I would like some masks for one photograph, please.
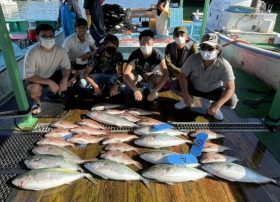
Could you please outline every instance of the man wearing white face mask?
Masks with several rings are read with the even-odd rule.
[[[129,88],[133,90],[134,99],[137,101],[143,101],[143,96],[142,91],[144,88],[148,89],[149,93],[147,97],[147,101],[152,101],[157,98],[158,92],[165,84],[169,77],[168,72],[164,58],[161,52],[157,49],[153,48],[153,39],[154,35],[151,30],[145,30],[140,33],[139,38],[140,44],[140,48],[132,52],[128,60],[128,64],[125,69],[123,78],[126,83],[129,87]]]
[[[41,105],[40,97],[42,93],[42,90],[45,86],[49,88],[51,92],[55,94],[63,92],[67,90],[67,84],[71,66],[69,58],[66,51],[62,48],[55,45],[54,28],[47,24],[42,24],[36,27],[36,32],[39,43],[34,46],[28,50],[25,56],[23,68],[24,78],[26,85],[27,94],[31,97],[35,104],[32,107],[32,113],[37,114],[41,112],[40,104]]]
[[[220,109],[223,105],[227,105],[234,109],[238,101],[237,97],[235,93],[235,84],[234,79],[235,79],[231,65],[221,56],[221,47],[219,43],[219,36],[214,33],[208,33],[203,36],[202,41],[200,45],[200,52],[189,57],[182,67],[182,70],[179,77],[180,86],[182,91],[183,100],[175,104],[176,109],[180,109],[192,106],[192,96],[202,97],[212,101],[208,109],[208,114],[213,116],[216,120],[223,120],[223,115]]]

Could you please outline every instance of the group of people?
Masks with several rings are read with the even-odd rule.
[[[60,94],[74,85],[89,89],[95,95],[112,97],[120,93],[121,87],[125,86],[125,98],[129,99],[130,95],[136,102],[140,102],[144,100],[153,101],[158,98],[158,92],[167,86],[168,83],[172,83],[171,87],[182,97],[181,101],[175,104],[175,108],[180,109],[193,106],[193,96],[203,97],[209,100],[208,114],[219,120],[223,120],[223,115],[220,109],[224,104],[234,108],[238,100],[235,94],[234,74],[231,66],[221,55],[222,50],[219,41],[219,37],[214,33],[209,33],[203,36],[200,46],[200,52],[195,44],[189,38],[185,27],[176,27],[173,32],[174,42],[168,44],[163,55],[158,49],[153,47],[154,39],[154,32],[150,30],[145,30],[140,33],[139,38],[139,48],[132,52],[127,60],[124,60],[122,53],[117,50],[119,45],[119,40],[115,35],[107,34],[104,39],[103,44],[96,48],[95,41],[88,32],[88,21],[82,18],[76,18],[75,32],[64,39],[63,47],[55,46],[55,31],[53,27],[47,24],[42,24],[36,27],[36,32],[39,43],[30,48],[26,54],[24,61],[24,79],[27,93],[34,102],[32,109],[32,113],[37,114],[41,112],[41,102],[40,98],[44,87],[48,87],[53,94]]]

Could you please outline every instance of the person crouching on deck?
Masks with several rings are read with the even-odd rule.
[[[181,72],[179,77],[179,81],[182,92],[183,100],[175,104],[181,108],[192,107],[192,96],[202,97],[210,100],[210,105],[208,109],[208,114],[213,116],[216,120],[223,120],[223,115],[220,109],[224,105],[228,105],[231,109],[235,108],[238,101],[237,97],[235,93],[235,79],[233,71],[231,66],[228,61],[224,59],[221,55],[222,50],[219,41],[219,36],[214,33],[208,33],[203,36],[202,41],[200,45],[200,52],[192,55],[187,60],[181,68]]]
[[[67,90],[67,85],[68,79],[70,72],[71,67],[69,58],[65,49],[55,45],[55,35],[54,28],[47,24],[41,24],[36,27],[37,40],[40,42],[28,50],[25,56],[23,68],[24,68],[23,72],[24,76],[23,77],[26,82],[26,86],[27,94],[31,97],[34,102],[32,109],[32,114],[37,114],[41,112],[40,104],[41,106],[40,96],[41,96],[43,87],[48,87],[53,94],[59,94]]]
[[[94,54],[92,60],[91,65],[85,69],[85,79],[92,87],[95,95],[101,95],[105,97],[117,95],[119,92],[120,83],[120,79],[122,74],[123,64],[123,58],[122,53],[118,52],[117,49],[119,45],[119,40],[115,35],[109,34],[104,38],[104,45],[98,48]]]
[[[125,69],[123,78],[125,82],[128,86],[133,92],[134,98],[137,101],[143,101],[143,94],[142,90],[148,87],[149,93],[146,100],[151,101],[155,100],[158,96],[158,91],[165,85],[169,78],[169,76],[164,57],[162,53],[157,49],[153,48],[153,43],[154,33],[150,30],[145,30],[140,33],[139,38],[140,44],[140,48],[132,52],[128,59],[128,63]]]
[[[87,33],[88,27],[88,25],[86,20],[82,18],[78,18],[76,21],[76,33],[73,34],[67,37],[64,41],[63,46],[67,52],[68,55],[71,63],[71,72],[74,76],[70,79],[69,84],[71,86],[76,82],[76,78],[79,77],[82,72],[81,70],[85,69],[88,66],[88,62],[91,56],[95,50],[95,43],[93,39],[89,33]],[[82,79],[84,78],[79,78]]]

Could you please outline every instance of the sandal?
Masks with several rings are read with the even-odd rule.
[[[41,104],[37,103],[34,103],[31,108],[31,112],[33,115],[37,115],[40,114],[42,110],[41,109]]]

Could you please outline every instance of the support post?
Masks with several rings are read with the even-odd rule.
[[[2,50],[5,63],[8,71],[12,86],[14,92],[18,107],[20,111],[27,111],[29,108],[28,100],[27,99],[26,94],[23,87],[22,80],[19,73],[18,66],[15,55],[13,50],[11,41],[9,37],[9,34],[7,30],[4,15],[2,10],[2,6],[0,4],[0,31],[1,29],[0,36],[0,43],[2,47]],[[28,117],[23,118],[19,124],[20,127],[26,128],[30,128],[34,126],[34,125],[37,121],[37,119],[32,117],[31,115],[26,116]]]
[[[269,111],[268,114],[265,119],[265,122],[267,125],[275,127],[276,126],[280,126],[280,106],[279,108],[280,100],[280,81],[278,87],[272,103]]]
[[[200,40],[201,42],[202,37],[205,33],[206,29],[206,25],[207,21],[208,13],[209,8],[210,0],[205,0],[204,5],[203,16],[203,20],[201,29]]]
[[[183,8],[183,4],[184,0],[180,0],[179,7],[182,8]]]

